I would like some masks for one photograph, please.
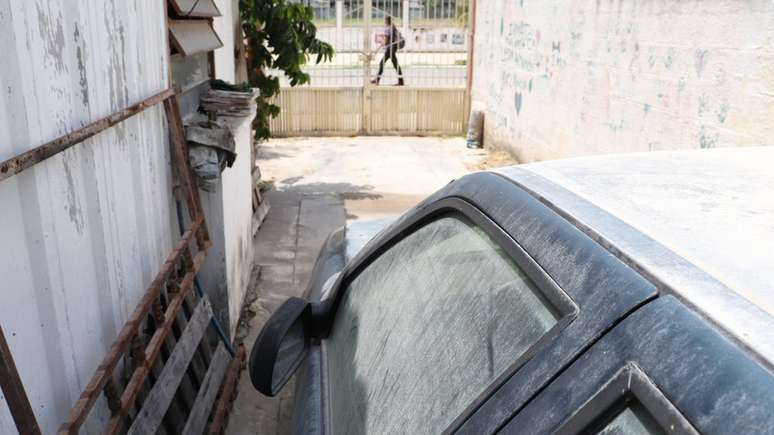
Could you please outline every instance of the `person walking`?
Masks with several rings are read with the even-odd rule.
[[[405,41],[400,33],[392,23],[392,17],[388,15],[384,20],[385,27],[384,38],[382,45],[385,49],[384,55],[380,62],[378,74],[376,78],[372,80],[372,83],[378,85],[382,76],[385,62],[390,59],[398,75],[398,86],[404,86],[404,81],[402,71],[399,65],[397,57],[397,51],[405,46]]]

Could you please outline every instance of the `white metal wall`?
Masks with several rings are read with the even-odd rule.
[[[43,432],[53,434],[171,248],[177,230],[170,188],[171,176],[163,108],[154,107],[13,177],[0,182],[0,319]],[[0,161],[12,157],[159,92],[168,87],[164,1],[154,0],[0,0],[0,90]],[[16,432],[6,406],[0,397],[0,434]]]

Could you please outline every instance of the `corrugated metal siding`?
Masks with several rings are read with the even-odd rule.
[[[0,319],[44,433],[54,432],[169,250],[175,233],[173,201],[170,192],[171,173],[163,108],[154,107],[0,184],[0,296]],[[5,56],[0,68],[0,160],[6,159],[92,122],[165,89],[168,85],[164,2],[157,0],[0,0],[0,51]],[[0,433],[14,433],[14,426],[6,407],[0,399]],[[99,411],[91,418],[105,418]]]
[[[323,88],[299,87],[282,89],[272,102],[281,108],[280,116],[270,121],[271,134],[278,136],[309,135],[329,135],[363,133],[384,134],[433,134],[446,135],[463,134],[465,125],[464,104],[465,89],[457,88],[374,87],[371,91],[370,106],[370,125],[363,129],[363,89],[359,87],[347,88]]]

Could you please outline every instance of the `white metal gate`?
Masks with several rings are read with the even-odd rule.
[[[315,135],[387,134],[450,135],[464,133],[466,117],[465,104],[467,74],[467,0],[301,0],[314,9],[319,38],[329,42],[337,50],[333,62],[318,65],[310,64],[305,69],[311,76],[311,84],[292,88],[284,79],[275,103],[281,107],[281,114],[269,123],[274,136]],[[405,86],[397,86],[398,76],[389,59],[385,61],[384,73],[378,86],[370,81],[378,75],[379,65],[385,51],[381,46],[384,30],[384,18],[391,15],[393,23],[406,41],[404,48],[398,51],[397,58],[403,73]]]

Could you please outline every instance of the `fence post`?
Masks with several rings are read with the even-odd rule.
[[[402,4],[403,4],[402,22],[402,26],[404,35],[404,39],[406,34],[408,34],[409,28],[409,20],[410,16],[409,12],[410,4],[409,0],[403,0]]]
[[[468,21],[467,25],[468,29],[467,53],[466,68],[466,87],[464,105],[464,115],[463,119],[466,127],[470,115],[472,103],[472,94],[475,54],[474,50],[475,46],[476,20],[476,0],[468,0]]]
[[[336,20],[336,27],[338,35],[337,37],[340,41],[341,37],[341,34],[343,26],[343,0],[336,0],[335,6]]]
[[[363,103],[362,130],[366,133],[371,132],[371,67],[371,60],[372,56],[371,43],[372,0],[364,0],[363,9],[364,18],[363,35],[363,81]]]

